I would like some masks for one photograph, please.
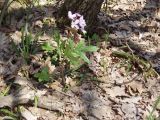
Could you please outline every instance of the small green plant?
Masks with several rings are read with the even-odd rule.
[[[30,55],[34,53],[35,53],[35,52],[37,48],[37,46],[35,49],[35,45],[37,45],[36,40],[38,40],[39,34],[35,35],[35,37],[33,37],[31,33],[28,32],[28,25],[26,22],[25,27],[22,28],[21,32],[22,34],[21,39],[21,43],[17,44],[16,45],[13,41],[13,48],[16,52],[18,55],[22,56],[26,63],[30,62],[29,61]]]
[[[60,70],[62,80],[62,84],[65,85],[65,78],[64,76],[69,73],[76,70],[82,65],[85,63],[91,64],[90,63],[90,61],[86,54],[86,53],[90,52],[94,52],[98,50],[98,47],[90,45],[86,45],[84,40],[80,40],[79,42],[74,41],[74,38],[70,37],[64,40],[61,36],[59,32],[60,31],[55,31],[53,37],[57,45],[57,47],[55,48],[48,43],[46,43],[42,45],[42,49],[46,52],[47,52],[47,55],[50,56],[51,60],[53,60],[52,63],[57,63],[55,62],[56,60],[58,64],[61,69]],[[35,77],[38,78],[39,82],[45,81],[47,82],[49,78],[49,76],[46,68],[45,70],[43,70],[39,73],[36,74]]]
[[[91,38],[93,40],[97,42],[99,41],[100,37],[96,34],[94,33]]]
[[[0,109],[0,113],[1,113],[6,116],[7,116],[9,120],[18,120],[18,115],[11,111],[7,109],[3,108],[4,109]]]
[[[63,49],[64,47],[65,41],[61,41],[61,37],[59,31],[55,31],[53,37],[55,41],[57,44],[57,46],[56,51],[59,57],[59,60],[61,60],[61,57],[63,53]]]
[[[38,100],[39,100],[38,96],[35,96],[34,99],[34,106],[37,107],[38,105]]]
[[[0,96],[4,96],[8,95],[8,94],[10,90],[11,85],[8,85],[6,89],[0,92]]]
[[[31,34],[30,33],[26,34],[28,33],[24,33],[24,30],[22,30],[22,36],[21,40],[22,38],[22,43],[20,47],[20,52],[21,50],[22,55],[26,61],[28,61],[31,50],[30,48],[31,48],[32,43],[33,39]]]
[[[160,95],[157,100],[156,100],[154,105],[153,106],[152,112],[151,110],[148,116],[147,115],[147,120],[160,120],[156,118],[153,114],[156,109],[160,104]],[[160,117],[160,116],[159,115],[159,117]]]
[[[107,44],[110,40],[109,37],[109,32],[107,30],[106,32],[103,36],[103,38]]]
[[[82,60],[87,63],[90,64],[90,61],[86,55],[87,52],[93,52],[98,50],[99,49],[95,46],[93,46],[89,45],[91,46],[86,46],[84,41],[82,40],[76,44],[74,42],[72,39],[69,39],[67,45],[66,43],[66,47],[64,49],[64,57],[73,65],[78,65]]]
[[[42,70],[34,75],[34,77],[38,79],[38,81],[44,83],[49,82],[50,78],[50,76],[48,67],[44,67],[43,69],[42,67]]]
[[[75,65],[76,66],[81,64],[82,62],[82,60],[87,63],[88,63],[89,65],[90,61],[86,55],[87,52],[94,52],[98,50],[98,47],[90,45],[88,46],[86,45],[84,40],[81,40],[77,43],[76,44],[72,38],[68,38],[67,40],[63,41],[61,38],[60,33],[56,31],[54,35],[54,40],[56,41],[57,45],[57,46],[56,50],[59,57],[60,62],[62,58],[68,61],[71,65]]]

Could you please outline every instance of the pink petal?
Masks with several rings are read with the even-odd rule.
[[[77,19],[73,22],[76,24],[79,24],[80,21]]]
[[[72,19],[73,21],[75,19],[76,15],[77,14],[72,14],[72,12],[70,11],[68,11],[68,18]]]
[[[71,27],[77,29],[78,31],[79,27],[79,26],[73,22],[71,22]]]

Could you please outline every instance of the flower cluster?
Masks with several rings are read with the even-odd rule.
[[[83,33],[87,33],[86,32],[84,29],[86,25],[86,23],[83,17],[83,16],[78,13],[72,14],[71,10],[70,12],[69,10],[68,15],[69,19],[73,20],[71,22],[71,27],[76,29],[79,30],[81,30]]]

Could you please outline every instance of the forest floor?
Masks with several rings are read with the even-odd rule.
[[[55,6],[49,5],[34,8],[30,11],[29,16],[28,29],[34,37],[38,36],[37,39],[36,44],[31,47],[35,50],[34,54],[30,54],[29,59],[30,63],[26,63],[17,48],[21,43],[22,34],[21,30],[25,23],[26,17],[24,11],[18,8],[13,10],[11,14],[5,17],[5,25],[0,28],[0,110],[0,119],[5,120],[11,119],[20,120],[93,120],[160,120],[160,104],[157,103],[160,101],[160,28],[160,11],[158,8],[160,5],[160,1],[144,0],[120,0],[118,1],[114,0],[106,5],[108,7],[102,6],[102,10],[98,15],[100,27],[97,28],[97,34],[102,30],[106,29],[105,37],[94,36],[89,40],[98,46],[99,50],[90,54],[91,65],[84,64],[78,69],[67,74],[61,75],[61,69],[60,64],[55,63],[45,52],[39,49],[42,44],[46,42],[50,43],[54,46],[53,32],[57,27],[55,21],[55,17],[58,5]],[[49,72],[53,75],[50,82],[45,84],[38,82],[38,81],[34,74],[40,71],[45,66],[49,67]],[[63,32],[60,38],[67,39]],[[65,81],[65,85],[61,84],[64,79]]]

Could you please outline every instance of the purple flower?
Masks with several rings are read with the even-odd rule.
[[[86,31],[84,29],[86,25],[86,23],[83,16],[78,13],[72,14],[72,13],[70,10],[68,13],[68,18],[72,20],[71,23],[71,27],[76,29],[79,30],[80,30],[84,33],[86,33]]]

